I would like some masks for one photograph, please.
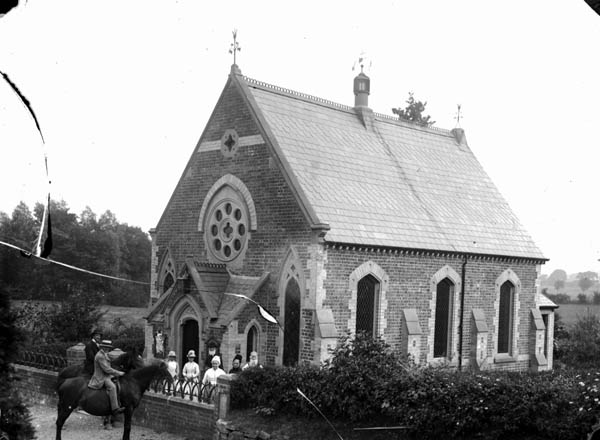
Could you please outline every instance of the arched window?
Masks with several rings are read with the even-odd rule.
[[[168,272],[163,281],[163,288],[161,294],[165,293],[174,283],[174,279],[172,274]]]
[[[356,333],[364,331],[372,335],[377,335],[379,307],[379,301],[380,283],[376,278],[369,274],[364,277],[358,282],[357,289],[356,318],[356,325],[355,329]]]
[[[296,365],[299,359],[300,337],[300,319],[301,305],[300,288],[295,278],[290,278],[286,287],[285,294],[284,329],[285,327],[283,354],[283,365],[290,366]]]
[[[254,324],[248,330],[247,334],[246,345],[246,362],[249,362],[250,358],[250,352],[254,351],[258,352],[258,334],[258,330]]]
[[[506,281],[501,286],[500,291],[498,315],[498,336],[497,353],[502,354],[510,354],[512,345],[513,331],[513,321],[514,297],[515,287],[510,281]]]
[[[454,285],[448,278],[444,278],[437,286],[435,312],[434,341],[434,358],[443,358],[448,357],[450,350],[450,346],[452,330],[452,313],[453,307]]]

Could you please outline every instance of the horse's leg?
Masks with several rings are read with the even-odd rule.
[[[134,410],[133,406],[130,405],[126,407],[124,414],[124,425],[123,436],[122,440],[130,440],[131,423],[132,419],[133,410]]]
[[[56,440],[61,440],[61,435],[63,426],[65,422],[73,410],[74,408],[64,403],[59,402],[58,407],[58,411],[56,423]]]

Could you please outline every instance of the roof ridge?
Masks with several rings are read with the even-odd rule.
[[[288,95],[291,97],[297,98],[313,102],[317,104],[325,105],[348,111],[353,112],[355,108],[342,104],[312,95],[296,91],[268,83],[244,76],[244,80],[250,84],[264,89],[268,89]]]
[[[256,86],[265,89],[271,90],[298,99],[300,99],[311,102],[316,104],[323,105],[350,112],[354,112],[355,108],[347,105],[342,104],[323,98],[279,86],[244,76],[243,75],[244,80],[250,85]],[[400,120],[399,118],[393,116],[375,112],[372,113],[377,118],[386,120],[390,122],[394,122],[406,127],[427,130],[448,135],[451,135],[451,131],[447,129],[431,126],[429,127],[423,126],[413,122]]]

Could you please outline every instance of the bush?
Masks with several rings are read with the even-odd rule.
[[[334,352],[331,361],[322,366],[276,367],[244,370],[232,384],[231,396],[233,408],[250,407],[264,414],[282,413],[315,416],[315,411],[297,393],[296,388],[300,388],[326,416],[343,420],[367,422],[377,419],[390,424],[407,426],[409,433],[420,439],[473,439],[477,438],[494,439],[512,438],[574,440],[583,438],[600,416],[600,372],[593,371],[577,372],[570,370],[539,373],[475,372],[460,372],[453,369],[408,366],[405,360],[392,353],[384,342],[360,335],[353,339],[345,338]]]
[[[555,333],[555,343],[557,350],[555,350],[556,358],[567,366],[575,368],[593,368],[600,364],[600,317],[590,313],[578,317],[577,321],[567,330],[559,327]]]

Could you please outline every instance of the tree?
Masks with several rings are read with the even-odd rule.
[[[400,117],[398,119],[416,123],[422,126],[429,127],[435,124],[435,121],[432,121],[430,115],[424,116],[423,113],[428,102],[417,101],[414,97],[413,92],[409,92],[409,97],[406,102],[407,106],[403,109],[399,108],[392,108],[392,112]]]
[[[577,299],[578,303],[583,304],[587,304],[587,296],[583,293],[579,294],[578,293]]]
[[[592,286],[593,286],[598,279],[598,274],[590,271],[582,272],[577,274],[578,285],[583,293]]]
[[[594,291],[593,294],[593,304],[600,304],[600,291]]]
[[[557,294],[560,290],[560,289],[564,288],[565,284],[565,281],[560,279],[558,279],[554,281],[554,286]]]
[[[550,285],[554,285],[554,282],[557,280],[567,281],[567,274],[564,270],[560,269],[555,269],[550,275],[547,281]]]

